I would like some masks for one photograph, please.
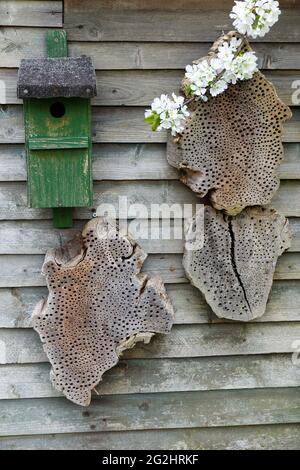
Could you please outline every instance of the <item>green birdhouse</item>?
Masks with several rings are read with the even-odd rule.
[[[25,59],[21,61],[18,77],[18,97],[24,99],[24,115],[27,163],[28,191],[28,206],[34,208],[53,208],[54,223],[56,227],[65,228],[72,226],[72,208],[92,205],[91,127],[91,117],[90,98],[96,95],[96,82],[95,71],[90,58],[85,56],[75,58],[67,56],[66,32],[62,30],[53,30],[48,33],[47,40],[48,58],[36,59]]]

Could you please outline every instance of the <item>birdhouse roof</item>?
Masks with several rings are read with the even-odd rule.
[[[75,97],[90,98],[97,95],[95,71],[90,57],[83,56],[76,58],[70,57],[60,58],[23,59],[21,62],[18,75],[17,90],[17,94],[18,98],[40,98],[63,97]]]

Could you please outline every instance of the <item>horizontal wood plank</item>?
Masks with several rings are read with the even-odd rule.
[[[277,354],[279,355],[221,357],[217,358],[159,359],[136,359],[120,361],[117,366],[105,373],[101,382],[96,389],[101,396],[116,394],[176,392],[183,391],[219,390],[263,388],[270,387],[300,387],[300,368],[292,363],[290,355]],[[0,366],[0,399],[43,398],[62,396],[60,392],[53,388],[49,378],[50,364],[43,363],[39,364],[7,365]]]
[[[69,41],[69,55],[74,56],[87,55],[92,57],[95,68],[100,70],[157,69],[184,69],[187,64],[200,57],[205,56],[212,43],[208,42],[178,43],[166,42],[162,43],[148,42],[77,42]],[[31,28],[4,26],[0,32],[0,42],[3,46],[0,50],[0,61],[1,67],[18,68],[22,58],[46,57],[46,28]],[[261,69],[280,70],[288,69],[295,70],[300,70],[300,44],[294,43],[257,43],[253,45],[258,57],[258,64]]]
[[[55,248],[72,238],[81,231],[84,225],[84,221],[75,221],[73,229],[54,229],[52,221],[0,221],[0,254],[45,254],[48,249]],[[155,254],[159,253],[164,254],[183,253],[184,249],[184,221],[179,219],[170,222],[157,220],[158,219],[148,220],[142,219],[138,221],[128,221],[129,232],[133,237],[145,250],[148,254]],[[291,246],[287,251],[296,252],[300,252],[300,218],[290,218],[289,223],[293,235]],[[159,238],[151,238],[151,228],[158,228]],[[138,230],[133,229],[137,224]]]
[[[93,142],[98,143],[159,143],[166,142],[167,132],[152,132],[150,128],[144,121],[144,108],[138,107],[93,107],[92,118],[92,134]],[[2,105],[0,108],[0,143],[24,143],[24,131],[22,111],[22,106],[16,105]],[[300,142],[300,109],[294,108],[293,118],[284,125],[283,142]]]
[[[62,1],[32,0],[11,0],[7,1],[1,0],[0,5],[0,26],[32,26],[36,27],[40,26],[53,27],[62,27]]]
[[[87,432],[72,434],[45,434],[41,436],[33,435],[0,438],[0,450],[96,450],[148,450],[185,450],[189,449],[204,450],[298,450],[300,437],[300,424],[273,424],[273,425],[247,426],[182,429],[152,430],[102,432],[98,433]]]
[[[110,395],[94,400],[87,411],[63,398],[33,399],[4,401],[0,401],[0,410],[2,417],[0,425],[0,432],[2,436],[53,433],[87,432],[148,429],[182,428],[230,426],[284,423],[298,423],[300,416],[300,397],[299,390],[295,388],[228,391],[190,392],[155,394],[121,395],[116,399]]]
[[[78,208],[74,210],[74,218],[83,220],[90,219],[94,214],[103,215],[101,208],[106,209],[102,204],[109,204],[111,208],[111,216],[135,218],[170,218],[166,211],[164,214],[158,213],[158,205],[167,204],[169,208],[174,204],[174,211],[170,213],[172,218],[180,219],[185,216],[189,217],[192,209],[204,202],[186,186],[178,181],[121,181],[103,181],[94,184],[94,201],[93,208]],[[0,187],[0,220],[31,219],[52,219],[51,209],[33,209],[27,207],[27,197],[26,184],[22,182],[1,182]],[[271,206],[289,217],[300,217],[300,181],[294,180],[284,180],[271,202]],[[127,208],[120,203],[126,200],[121,198],[127,198]],[[143,213],[137,204],[143,204]],[[184,204],[192,206],[187,206],[184,213]]]
[[[19,288],[0,288],[0,328],[27,328],[31,326],[31,315],[35,306],[41,298],[47,298],[47,289],[44,287],[23,287]],[[215,316],[206,302],[199,290],[189,284],[168,284],[166,288],[175,311],[174,324],[195,324],[218,323],[229,322],[229,320],[221,319]],[[256,318],[251,322],[269,322],[292,321],[300,321],[300,281],[287,280],[285,281],[274,281],[265,313],[262,317]]]
[[[65,4],[64,24],[70,40],[95,42],[112,41],[123,41],[188,42],[213,41],[225,31],[233,30],[232,21],[229,17],[230,9],[210,10],[204,10],[199,7],[189,11],[184,7],[178,11],[163,9],[150,11],[139,9],[135,10],[116,8],[105,8],[99,3],[92,2],[89,9],[85,3],[75,5],[69,0]],[[279,21],[273,26],[268,34],[263,38],[264,42],[300,42],[300,32],[298,27],[300,19],[300,8],[292,9],[283,9]]]
[[[0,59],[1,67],[19,67],[21,59],[34,57],[39,58],[47,56],[46,47],[46,36],[47,28],[37,28],[9,27],[1,27],[0,32],[0,42],[2,46],[0,49]]]
[[[184,69],[186,65],[198,58],[205,56],[211,46],[211,42],[197,43],[164,43],[142,42],[101,42],[97,43],[89,42],[78,42],[69,42],[69,55],[74,56],[87,55],[92,57],[95,68],[99,70],[111,70],[148,69],[152,70],[161,69]],[[294,43],[257,43],[252,45],[258,57],[258,65],[260,69],[275,70],[282,70],[287,69],[298,70],[300,67],[300,44]],[[13,57],[9,63],[11,67],[15,66]],[[35,38],[31,39],[35,42]]]
[[[133,12],[137,10],[147,10],[154,11],[169,10],[167,11],[187,9],[188,10],[212,10],[223,7],[229,10],[232,8],[232,0],[164,0],[164,3],[159,0],[139,0],[114,0],[113,8],[116,10],[129,10]],[[81,0],[65,0],[66,8],[70,10],[71,9],[76,12],[80,12],[83,8]],[[280,6],[283,8],[295,8],[298,0],[280,0]],[[97,0],[97,9],[111,7],[111,0]],[[95,0],[84,0],[88,8],[95,7]]]
[[[179,178],[179,172],[175,168],[168,164],[166,157],[166,148],[165,144],[94,144],[93,149],[93,176],[95,181],[104,180],[157,180],[166,179],[171,180]],[[26,181],[26,174],[25,149],[22,144],[12,145],[1,144],[0,147],[0,181]],[[292,143],[286,143],[284,146],[285,157],[283,162],[276,171],[281,179],[300,179],[300,144]]]
[[[146,142],[160,143],[166,141],[166,133],[162,132],[152,132],[149,126],[144,123],[144,108],[126,107],[116,107],[112,108],[104,107],[94,107],[92,116],[93,130],[93,142],[137,142],[141,143]],[[293,118],[285,123],[283,134],[283,142],[300,142],[300,110],[294,108]],[[0,142],[2,138],[0,134]]]
[[[155,97],[165,93],[171,94],[173,91],[177,92],[180,88],[180,84],[184,75],[184,71],[129,71],[105,71],[97,72],[97,96],[92,100],[92,104],[103,106],[149,106]],[[298,88],[300,88],[300,75],[293,71],[289,72],[273,71],[268,71],[265,76],[274,84],[280,98],[288,105],[300,105],[300,99],[297,100],[293,99],[293,85],[298,80]],[[16,104],[23,102],[17,98],[16,92],[17,88],[17,69],[0,68],[0,104]]]
[[[295,351],[295,342],[299,340],[300,328],[300,322],[288,323],[262,323],[258,324],[252,323],[231,323],[204,325],[174,325],[169,335],[156,335],[148,345],[139,343],[131,350],[127,350],[124,354],[124,358],[146,358],[167,358],[244,355],[279,353],[291,353]],[[25,363],[36,363],[48,361],[37,333],[30,329],[1,329],[0,334],[0,364]]]
[[[144,265],[143,270],[150,275],[158,274],[163,278],[164,282],[171,283],[177,283],[186,282],[186,278],[182,266],[182,259],[181,255],[160,255],[150,255]],[[279,280],[296,279],[300,279],[300,254],[296,253],[284,253],[279,259],[277,263],[274,275],[274,279]]]
[[[45,280],[41,273],[41,269],[44,259],[44,255],[0,255],[0,261],[2,269],[0,273],[0,287],[22,287],[45,286]],[[166,283],[187,283],[182,264],[182,255],[175,254],[171,255],[155,254],[148,257],[143,266],[143,271],[148,273],[150,276],[159,274]],[[279,280],[295,280],[300,279],[300,253],[285,253],[279,258],[274,275],[274,279]]]

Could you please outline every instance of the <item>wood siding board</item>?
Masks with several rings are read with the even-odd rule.
[[[172,11],[182,10],[185,9],[189,11],[200,10],[214,10],[217,8],[223,7],[230,10],[232,6],[232,0],[164,0],[164,3],[159,0],[134,0],[114,0],[114,10],[129,10],[135,12],[136,10],[157,11],[165,10]],[[72,9],[72,11],[81,13],[82,5],[81,0],[64,0],[68,9]],[[280,0],[281,7],[286,8],[294,8],[297,4],[297,0]],[[97,0],[97,8],[111,8],[111,0]],[[88,8],[95,8],[95,0],[84,0]]]
[[[144,121],[144,107],[102,107],[94,106],[92,110],[92,138],[94,143],[161,143],[166,142],[166,132],[152,132],[148,125]],[[24,143],[24,134],[22,112],[22,107],[18,105],[2,105],[0,108],[0,143],[4,143],[8,144],[15,143]],[[284,142],[300,142],[300,109],[294,108],[292,119],[287,122],[284,127],[283,138]]]
[[[177,170],[168,164],[166,157],[166,148],[165,144],[94,144],[93,149],[93,176],[95,181],[106,180],[114,180],[118,181],[127,180],[159,180],[164,179],[171,180],[175,180],[179,178],[179,174]],[[0,144],[0,181],[26,181],[25,151],[23,144],[12,144],[10,145]],[[281,179],[300,179],[300,143],[285,143],[284,147],[285,157],[277,172]]]
[[[45,279],[41,274],[41,270],[44,258],[44,255],[0,255],[0,261],[2,269],[0,273],[0,287],[24,287],[45,286]],[[148,256],[144,264],[143,269],[149,276],[160,275],[164,281],[169,284],[188,283],[182,265],[182,255],[174,254],[153,254]],[[274,280],[296,280],[300,279],[300,253],[285,253],[278,261],[274,275]]]
[[[86,220],[92,217],[97,207],[103,203],[108,203],[113,205],[118,217],[119,197],[127,196],[129,216],[134,217],[133,208],[130,208],[131,204],[139,203],[143,203],[147,209],[149,217],[151,213],[151,204],[160,204],[165,203],[170,205],[179,204],[181,209],[173,214],[175,218],[182,218],[183,214],[183,204],[192,204],[194,208],[203,202],[187,187],[178,181],[102,181],[94,184],[94,199],[92,208],[78,208],[74,210],[74,219]],[[26,184],[22,182],[2,182],[0,185],[0,220],[14,220],[51,219],[51,213],[49,209],[33,209],[27,207]],[[284,180],[270,205],[287,216],[292,217],[298,217],[300,214],[300,181],[296,180]]]
[[[229,31],[233,29],[228,9],[214,10],[192,10],[182,9],[178,11],[166,10],[137,10],[133,11],[122,9],[103,8],[101,3],[93,4],[93,8],[89,10],[84,2],[81,7],[73,8],[72,1],[66,1],[64,23],[70,40],[95,42],[112,41],[144,41],[167,42],[188,42],[213,41],[225,31]],[[279,22],[273,26],[269,33],[263,38],[264,42],[300,42],[299,24],[300,18],[300,8],[283,9]]]
[[[124,354],[124,359],[130,358],[134,359],[141,358],[147,359],[154,358],[181,358],[212,356],[224,356],[281,353],[290,353],[294,352],[293,342],[299,340],[300,328],[300,322],[283,322],[281,323],[251,323],[247,324],[237,323],[190,325],[175,325],[169,335],[155,335],[150,344],[138,344],[131,350],[127,350]],[[39,363],[47,360],[37,333],[30,329],[0,329],[0,337],[2,352],[0,359],[0,364],[27,363]]]
[[[211,46],[211,42],[188,43],[190,42],[176,43],[131,42],[101,42],[97,43],[89,42],[71,42],[69,44],[69,54],[72,56],[88,55],[92,57],[95,68],[99,70],[153,70],[184,69],[187,64],[200,57],[205,56]],[[258,58],[258,65],[260,69],[275,70],[299,70],[300,66],[300,44],[296,43],[256,43],[253,46]],[[13,66],[13,57],[11,60],[11,66]]]
[[[21,221],[0,221],[0,254],[45,254],[48,249],[54,248],[69,240],[79,233],[82,229],[84,225],[85,221],[75,221],[73,229],[55,229],[50,221],[45,220],[41,221]],[[184,250],[184,242],[183,238],[184,228],[184,220],[177,219],[170,222],[171,228],[164,228],[162,221],[157,219],[149,220],[141,219],[139,222],[139,232],[135,237],[139,244],[145,249],[148,254],[182,254]],[[300,252],[300,218],[290,218],[289,221],[293,236],[291,246],[288,251],[293,252]],[[154,240],[150,240],[150,229],[151,223],[160,226],[160,239]],[[169,239],[169,230],[171,233],[174,229],[182,234],[181,239]],[[149,234],[149,239],[146,238]]]
[[[37,27],[41,26],[52,27],[62,27],[62,1],[30,0],[15,0],[3,1],[0,2],[0,26],[32,26]]]
[[[227,390],[280,387],[300,387],[300,368],[292,363],[290,355],[276,354],[271,355],[249,356],[239,356],[211,358],[145,359],[135,359],[123,360],[114,368],[105,373],[103,379],[97,389],[101,396],[116,394],[176,392],[182,391]],[[61,396],[63,395],[51,385],[49,378],[50,364],[46,363],[38,364],[16,364],[0,366],[0,399],[45,398]]]
[[[300,424],[290,424],[281,424],[226,427],[178,429],[146,430],[119,432],[119,431],[94,433],[88,432],[72,434],[51,434],[8,437],[0,438],[0,449],[5,450],[77,450],[135,450],[139,449],[144,450],[185,450],[189,449],[202,450],[290,450],[299,450]]]
[[[88,410],[83,411],[81,407],[62,398],[35,399],[0,401],[0,408],[2,418],[0,425],[0,432],[2,436],[51,433],[89,432],[149,429],[184,428],[230,426],[298,423],[300,416],[300,399],[299,388],[278,388],[272,389],[211,391],[151,394],[126,395],[106,396],[93,400]]]
[[[97,43],[89,42],[70,42],[69,44],[69,55],[74,56],[87,55],[92,57],[95,68],[101,70],[110,70],[148,69],[153,70],[158,69],[162,70],[171,69],[184,69],[187,64],[200,57],[205,56],[212,42],[157,43],[153,42],[101,42]],[[47,29],[38,27],[34,28],[3,26],[0,32],[0,61],[1,67],[17,68],[22,58],[39,57],[46,57],[46,51],[45,36]],[[253,45],[258,57],[259,68],[273,70],[300,70],[300,43],[277,43],[257,43]]]
[[[47,296],[47,289],[44,287],[19,287],[14,288],[0,288],[0,328],[29,328],[31,323],[30,318],[34,308],[38,301]],[[207,304],[202,294],[195,288],[188,284],[168,284],[166,287],[175,310],[174,324],[195,324],[220,323],[229,322],[229,320],[224,320],[215,316]],[[267,306],[266,313],[261,317],[254,319],[253,322],[261,322],[300,321],[300,280],[280,280],[274,281]]]
[[[13,288],[0,288],[0,328],[29,328],[31,323],[30,318],[35,305],[41,299],[47,297],[47,291],[45,287],[13,287]],[[224,323],[230,321],[221,319],[215,316],[207,304],[202,294],[195,288],[188,284],[167,284],[167,291],[175,310],[174,324],[191,324]],[[266,312],[263,316],[253,320],[253,322],[260,322],[300,321],[300,280],[280,280],[274,281],[267,306]]]
[[[99,106],[149,106],[155,96],[165,93],[171,94],[175,90],[179,90],[181,81],[184,75],[184,70],[162,70],[140,71],[132,70],[121,71],[103,71],[97,72],[97,89],[98,93],[96,97],[92,99],[92,104]],[[288,105],[298,104],[292,101],[293,91],[292,84],[300,79],[298,71],[267,71],[265,75],[275,86],[280,98]],[[22,103],[22,100],[18,99],[16,94],[17,86],[17,69],[12,69],[0,68],[1,93],[0,98],[0,104],[15,104]]]

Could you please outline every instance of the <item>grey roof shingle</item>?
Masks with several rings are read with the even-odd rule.
[[[17,94],[18,98],[39,98],[62,97],[75,97],[90,98],[97,95],[95,71],[90,57],[83,56],[76,58],[71,57],[61,58],[23,59],[21,62],[18,75],[17,90]]]

